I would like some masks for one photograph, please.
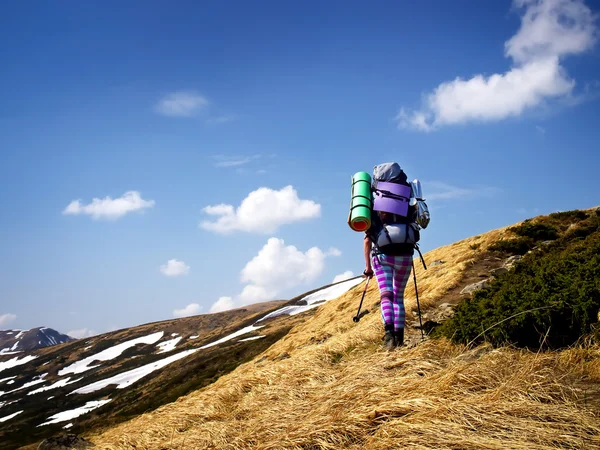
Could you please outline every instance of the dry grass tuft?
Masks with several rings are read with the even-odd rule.
[[[600,449],[600,410],[597,403],[589,403],[585,389],[600,383],[600,348],[594,347],[539,354],[508,348],[494,350],[486,345],[471,350],[443,340],[425,342],[415,347],[386,352],[381,349],[381,321],[378,311],[378,291],[375,283],[371,282],[365,304],[371,311],[357,325],[352,321],[364,284],[321,307],[312,319],[297,326],[265,352],[209,386],[135,419],[89,437],[101,449],[371,449]],[[446,263],[424,272],[415,260],[422,307],[436,304],[445,293],[460,281],[462,271],[485,249],[502,235],[504,229],[495,231],[429,252],[427,262],[443,259]],[[407,290],[407,311],[411,310],[412,292]]]

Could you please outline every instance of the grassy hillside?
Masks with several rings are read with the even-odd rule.
[[[193,449],[208,448],[231,449],[391,449],[600,449],[600,347],[594,344],[579,346],[556,352],[531,351],[510,346],[495,348],[486,343],[476,347],[453,343],[445,338],[420,341],[420,331],[409,327],[406,347],[390,352],[382,350],[377,286],[371,282],[365,302],[368,312],[357,325],[352,321],[364,284],[320,307],[312,319],[297,325],[264,352],[212,384],[163,407],[100,433],[91,433],[86,436],[102,449]],[[501,268],[513,248],[499,247],[520,237],[507,227],[440,248],[425,255],[430,268],[426,271],[416,262],[421,305],[425,318],[438,319],[441,303],[460,304],[466,296],[460,293],[466,285],[489,278],[490,272]],[[409,326],[416,324],[414,287],[409,283],[406,302]],[[527,240],[515,253],[526,253],[533,245]],[[558,228],[559,236],[574,230],[565,218],[566,229]]]

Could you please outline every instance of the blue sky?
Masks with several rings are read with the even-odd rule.
[[[351,175],[383,162],[397,161],[411,178],[420,178],[433,217],[422,236],[421,246],[425,251],[539,214],[598,205],[600,52],[597,44],[599,1],[520,0],[489,2],[462,1],[384,2],[178,2],[176,7],[166,2],[22,2],[0,5],[0,180],[0,328],[50,327],[81,336],[192,313],[204,313],[264,299],[287,298],[332,281],[337,274],[363,271],[362,236],[347,227]]]

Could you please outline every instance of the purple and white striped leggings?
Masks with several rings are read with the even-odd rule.
[[[381,298],[381,312],[383,320],[385,324],[393,324],[395,331],[405,327],[404,291],[410,275],[412,267],[412,256],[408,255],[404,256],[393,256],[382,254],[372,257],[372,265],[379,287]]]

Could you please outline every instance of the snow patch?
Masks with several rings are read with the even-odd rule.
[[[15,339],[20,339],[22,335],[28,331],[30,330],[21,330],[15,337]]]
[[[2,383],[2,382],[15,379],[18,376],[11,376],[13,377],[9,377],[1,379],[0,378],[0,383]]]
[[[363,281],[362,277],[354,279],[348,280],[332,286],[325,288],[303,297],[300,301],[305,301],[307,305],[298,305],[286,306],[270,313],[258,320],[257,323],[267,319],[283,315],[295,315],[317,307],[327,301],[337,298]]]
[[[115,384],[117,389],[123,389],[127,387],[156,370],[185,357],[197,351],[199,349],[193,349],[184,351],[158,361],[127,371],[104,380],[101,380],[76,390],[67,395],[76,394],[84,394],[93,392],[102,389],[107,386]]]
[[[236,337],[241,335],[246,334],[264,327],[265,326],[259,326],[251,325],[235,332],[216,341],[205,345],[198,348],[203,349],[217,345],[230,340]]]
[[[244,339],[240,339],[239,342],[249,341],[254,340],[260,339],[266,337],[265,335],[258,335],[260,336],[255,336],[246,338]]]
[[[74,424],[70,423],[68,424],[64,426],[63,425],[63,429],[68,429],[72,427],[73,425]]]
[[[192,335],[194,336],[190,336],[189,339],[196,339],[200,336],[196,335]]]
[[[67,385],[75,383],[83,379],[84,378],[75,379],[77,380],[69,381],[71,377],[67,377],[67,378],[60,380],[49,386],[42,387],[32,391],[27,394],[28,395],[33,395],[37,393],[43,392],[57,388],[67,386]]]
[[[179,336],[179,334],[177,333],[173,333],[172,332],[171,337]]]
[[[111,402],[111,398],[106,400],[93,401],[87,402],[84,406],[75,409],[62,412],[54,415],[48,418],[48,421],[41,424],[36,427],[66,421],[73,419],[89,412],[102,406],[107,403]]]
[[[0,372],[7,369],[20,365],[25,364],[37,358],[37,356],[29,355],[21,359],[19,359],[19,357],[12,358],[11,360],[5,361],[1,361],[0,364]]]
[[[15,354],[22,353],[22,351],[11,351],[11,348],[5,348],[1,350],[0,351],[0,355],[10,355]]]
[[[22,410],[20,411],[19,411],[10,415],[3,417],[0,418],[0,422],[4,422],[9,420],[22,413],[24,411]]]
[[[51,396],[46,399],[49,400],[50,400],[54,398],[54,396]]]
[[[20,390],[26,389],[32,386],[45,382],[44,379],[48,374],[49,373],[45,373],[36,377],[31,381],[24,384],[18,388],[7,392],[4,392],[0,393],[0,397],[1,396],[5,394],[9,394]],[[10,380],[12,381],[6,384],[11,384],[15,381],[14,380]]]
[[[179,336],[171,340],[166,341],[158,344],[157,347],[161,350],[157,353],[163,353],[168,352],[174,350],[177,344],[182,338],[183,337]]]
[[[59,377],[70,373],[77,374],[98,367],[98,365],[92,366],[90,364],[95,361],[106,361],[111,360],[121,355],[125,350],[138,344],[153,344],[162,338],[164,332],[160,331],[152,334],[127,341],[104,350],[98,353],[76,362],[65,368],[61,369],[58,373]]]

